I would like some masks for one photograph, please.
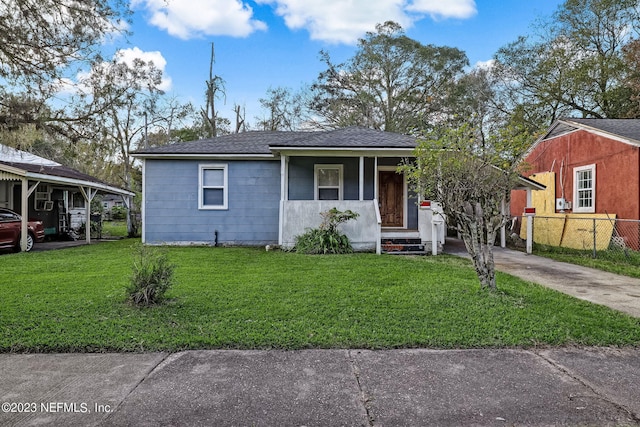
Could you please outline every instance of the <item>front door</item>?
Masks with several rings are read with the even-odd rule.
[[[379,195],[380,211],[382,222],[382,227],[404,227],[404,176],[394,171],[381,171],[379,173]]]

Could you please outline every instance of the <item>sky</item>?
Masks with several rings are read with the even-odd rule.
[[[258,100],[264,98],[269,88],[285,87],[295,90],[312,83],[325,68],[320,60],[319,51],[326,50],[336,64],[354,56],[357,42],[368,31],[375,31],[375,24],[390,20],[400,23],[408,36],[424,44],[455,47],[466,53],[472,66],[490,60],[499,48],[532,31],[532,26],[537,19],[550,16],[563,0],[252,0],[131,0],[133,15],[129,29],[133,34],[117,43],[125,57],[137,56],[153,61],[164,73],[163,89],[183,102],[191,102],[197,107],[203,106],[211,52],[211,42],[215,47],[214,73],[225,80],[226,101],[218,101],[220,115],[232,119],[235,104],[246,107],[246,120],[253,125],[264,115]]]

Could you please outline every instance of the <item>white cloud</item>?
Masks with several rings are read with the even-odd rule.
[[[137,47],[132,48],[122,49],[116,53],[114,57],[118,63],[124,63],[133,68],[134,59],[140,59],[147,63],[152,62],[155,67],[162,72],[162,80],[158,88],[166,92],[170,90],[172,86],[172,80],[165,72],[167,62],[160,51],[154,51],[146,52]]]
[[[475,0],[415,0],[407,6],[407,11],[427,14],[435,18],[455,18],[464,19],[469,18],[477,13],[475,2]]]
[[[155,67],[162,72],[162,79],[158,88],[163,91],[167,92],[171,90],[172,86],[172,79],[165,72],[167,61],[159,51],[146,52],[135,46],[134,48],[122,49],[116,52],[113,59],[118,63],[123,63],[133,68],[134,61],[137,57],[147,63],[152,62]],[[93,71],[81,70],[76,74],[75,79],[63,78],[54,83],[56,93],[60,96],[66,96],[83,94],[88,95],[91,93],[91,89],[87,82],[94,76],[99,76],[109,65],[108,61],[96,65]]]
[[[376,24],[391,20],[407,28],[426,15],[436,18],[467,18],[476,14],[475,0],[415,0],[408,3],[402,0],[255,0],[259,3],[274,5],[277,14],[283,17],[287,26],[292,29],[307,29],[313,39],[337,43],[353,43],[363,36],[365,32],[374,30]]]
[[[354,0],[350,1],[340,0],[256,0],[260,3],[273,4],[277,14],[283,17],[287,26],[292,29],[305,29],[309,32],[312,39],[338,43],[353,43],[366,32],[374,30],[376,24],[391,20],[399,23],[404,27],[410,26],[412,21],[402,8],[403,1],[393,0]]]
[[[131,4],[133,8],[144,8],[150,13],[149,22],[155,26],[166,31],[171,35],[183,39],[188,39],[196,37],[215,35],[225,35],[239,37],[247,36],[257,30],[266,30],[266,24],[260,21],[252,19],[253,9],[241,1],[235,0],[132,0]]]
[[[473,68],[475,69],[491,71],[495,66],[496,62],[495,59],[490,59],[486,61],[477,61]]]
[[[460,19],[469,18],[477,13],[475,0],[253,0],[258,4],[270,5],[291,30],[307,30],[312,39],[336,43],[354,43],[368,31],[376,30],[374,25],[392,20],[409,29],[417,20],[429,16],[433,19],[455,18]],[[166,31],[171,35],[184,39],[214,35],[225,35],[239,37],[247,36],[256,31],[268,28],[264,22],[254,19],[253,10],[248,4],[248,0],[131,0],[132,8],[147,10],[149,23]]]

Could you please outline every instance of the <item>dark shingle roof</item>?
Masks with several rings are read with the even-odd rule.
[[[255,155],[272,154],[270,147],[349,148],[415,148],[416,142],[414,138],[400,134],[378,131],[361,127],[350,127],[336,130],[307,132],[281,132],[255,131],[226,135],[215,138],[189,142],[171,144],[164,146],[138,150],[133,154],[140,155],[188,155],[211,154],[242,155]]]
[[[62,166],[55,166],[45,165],[26,163],[14,162],[0,161],[0,164],[2,164],[29,172],[79,180],[107,185],[110,185],[96,178],[78,171],[77,170]]]
[[[375,130],[373,129],[361,127],[349,127],[346,128],[322,132],[310,132],[301,137],[289,140],[279,145],[273,145],[271,146],[292,147],[310,147],[333,148],[406,148],[411,149],[416,147],[416,139],[412,137],[400,134]]]
[[[250,131],[241,133],[225,135],[219,137],[179,143],[145,149],[137,150],[134,154],[270,154],[269,145],[277,145],[285,141],[308,132],[280,132],[258,131]]]
[[[640,145],[640,119],[591,119],[567,118],[561,120],[557,129],[561,128],[566,131],[568,126],[575,124],[577,128],[588,128],[601,131],[627,139]]]

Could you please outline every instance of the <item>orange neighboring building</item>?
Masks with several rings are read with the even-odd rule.
[[[556,121],[547,131],[526,153],[524,160],[528,167],[525,175],[548,186],[548,192],[544,198],[533,202],[539,216],[561,214],[579,216],[640,220],[640,119],[579,119],[569,118]],[[513,191],[510,211],[512,216],[521,216],[527,203],[525,192]],[[638,243],[638,235],[628,237]]]

